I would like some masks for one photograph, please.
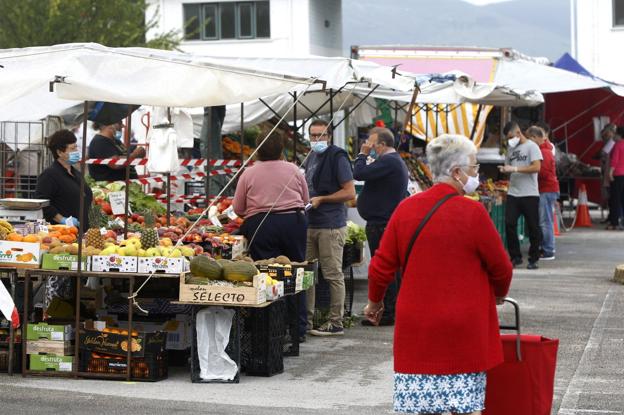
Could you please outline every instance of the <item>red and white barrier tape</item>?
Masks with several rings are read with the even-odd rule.
[[[197,178],[205,177],[208,175],[204,172],[197,172],[191,173],[173,175],[168,178],[171,182],[179,180],[191,180]],[[146,185],[157,183],[166,183],[167,179],[166,176],[152,176],[154,177],[149,177],[137,179],[132,179],[131,182]],[[231,169],[227,169],[213,170],[210,171],[210,176],[235,174],[239,169]]]
[[[134,166],[142,166],[147,165],[149,159],[143,158],[128,159],[122,158],[108,158],[104,159],[94,158],[92,159],[87,159],[86,164],[98,165],[119,166],[131,165]],[[242,165],[242,160],[234,160],[216,159],[209,161],[212,167],[238,167]],[[208,165],[208,159],[180,159],[180,165],[187,167],[200,167]],[[249,162],[248,165],[254,164],[253,162]]]

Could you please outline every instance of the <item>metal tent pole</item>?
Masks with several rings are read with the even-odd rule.
[[[125,192],[124,213],[125,217],[124,226],[124,239],[127,239],[128,235],[129,207],[129,196],[130,174],[130,168],[131,170],[130,161],[131,151],[130,147],[131,125],[131,118],[132,110],[130,106],[128,108],[128,114],[126,118],[126,129],[124,139],[124,143],[126,147],[126,155],[125,178]]]
[[[244,162],[244,110],[244,104],[245,103],[241,102],[240,107],[240,114],[241,112],[240,121],[240,139],[241,149],[240,156],[241,162]]]
[[[482,111],[482,104],[479,104],[476,115],[474,120],[473,127],[471,132],[470,139],[472,141],[474,141],[474,134],[475,136],[477,126],[481,111]]]
[[[79,210],[79,219],[80,223],[78,235],[78,253],[77,270],[76,287],[75,310],[75,322],[76,338],[74,349],[74,365],[72,371],[74,377],[77,378],[79,363],[80,342],[78,341],[80,325],[80,303],[81,291],[82,259],[83,247],[84,229],[86,225],[85,216],[85,190],[86,186],[85,179],[86,168],[87,148],[86,144],[87,140],[87,128],[88,106],[88,101],[85,101],[83,108],[83,124],[82,147],[82,153],[80,163],[80,187]]]
[[[297,122],[297,92],[295,91],[292,95],[294,100],[293,109],[293,130],[292,128],[293,136],[293,162],[296,162],[297,158],[297,150],[296,146],[297,142],[297,129],[298,131]]]

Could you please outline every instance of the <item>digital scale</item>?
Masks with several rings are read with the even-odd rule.
[[[32,199],[10,198],[6,198],[4,199],[0,199],[0,217],[10,222],[22,222],[35,221],[43,219],[43,215],[42,208],[50,205],[48,199]]]

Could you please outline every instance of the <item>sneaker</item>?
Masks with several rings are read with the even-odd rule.
[[[537,264],[537,262],[529,262],[528,266],[527,264],[527,269],[532,270],[538,269],[539,268]]]
[[[344,329],[333,324],[331,322],[327,322],[317,329],[310,330],[310,334],[316,336],[335,336],[344,334]]]
[[[512,264],[514,268],[517,266],[521,265],[523,262],[522,258],[515,258],[511,260]]]
[[[555,255],[553,254],[545,254],[541,256],[540,260],[548,261],[553,260],[555,260]]]

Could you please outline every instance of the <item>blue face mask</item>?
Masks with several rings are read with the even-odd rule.
[[[328,148],[328,144],[327,141],[317,141],[311,143],[311,150],[317,153],[322,153]]]
[[[69,158],[68,160],[69,164],[73,165],[78,163],[80,161],[81,157],[81,155],[79,151],[69,152]]]
[[[115,134],[115,139],[117,140],[121,140],[122,136],[122,132],[120,131],[116,131]]]

